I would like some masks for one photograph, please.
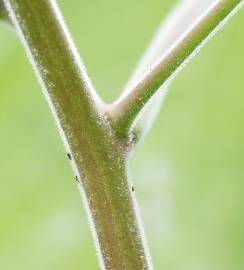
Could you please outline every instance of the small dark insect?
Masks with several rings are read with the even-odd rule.
[[[133,185],[132,188],[133,193],[135,190]]]
[[[75,179],[78,184],[79,181],[78,176],[75,176]]]
[[[71,160],[72,160],[71,154],[69,153],[67,153],[67,155],[70,161]]]

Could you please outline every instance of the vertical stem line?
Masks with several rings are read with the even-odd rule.
[[[91,85],[71,39],[68,33],[56,4],[54,0],[4,0],[12,21],[24,45],[54,115],[73,165],[87,208],[88,215],[90,219],[97,250],[100,255],[101,268],[109,270],[147,270],[151,269],[149,257],[147,254],[140,226],[139,227],[126,167],[128,155],[126,148],[122,142],[118,142],[110,125],[106,119],[103,107]]]

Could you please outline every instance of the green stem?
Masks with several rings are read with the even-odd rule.
[[[206,10],[210,7],[214,0],[180,0],[166,18],[164,19],[152,40],[146,51],[132,75],[125,88],[123,95],[131,91],[134,84],[140,80],[149,67],[155,64],[159,58],[163,55],[178,41],[179,37],[184,35],[193,25]],[[170,83],[168,84],[164,84],[159,88],[157,92],[149,101],[140,112],[133,125],[132,133],[136,136],[135,140],[142,140],[146,135],[152,126],[159,112],[162,107],[170,87]]]
[[[146,253],[142,233],[138,223],[131,188],[128,180],[127,167],[128,150],[126,142],[118,141],[106,117],[103,104],[98,98],[91,85],[67,31],[54,0],[4,0],[12,21],[24,45],[31,62],[34,67],[57,123],[73,166],[82,192],[93,231],[94,238],[97,243],[96,247],[100,257],[101,266],[105,269],[110,270],[114,269],[119,270],[146,270],[151,269],[150,263]]]
[[[116,130],[119,137],[126,137],[139,113],[150,99],[161,86],[175,75],[191,57],[196,54],[207,39],[216,29],[220,28],[229,16],[239,9],[239,7],[243,4],[243,0],[220,0],[215,2],[193,27],[180,39],[144,76],[127,94],[123,96],[110,107],[110,117],[113,123],[113,126]]]

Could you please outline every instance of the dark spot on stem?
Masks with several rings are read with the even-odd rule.
[[[67,153],[67,155],[70,161],[71,160],[72,160],[71,154],[69,153]]]
[[[79,182],[78,176],[75,176],[75,180],[78,184]]]
[[[132,188],[133,193],[135,190],[133,185]]]

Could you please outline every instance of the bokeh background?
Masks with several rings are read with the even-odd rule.
[[[244,15],[243,10],[214,38],[175,80],[158,119],[143,144],[138,146],[132,162],[132,176],[141,211],[148,242],[156,269],[185,270],[244,270],[244,262],[244,82],[244,37],[243,33]],[[86,217],[68,160],[66,156],[49,109],[15,32],[6,24],[0,23],[0,30],[0,232],[0,269],[11,270],[65,270],[70,269],[99,270],[98,265]],[[58,0],[61,8],[91,77],[99,92],[106,101],[111,102],[117,97],[159,24],[176,2],[172,0],[126,0],[122,1],[106,0],[101,1],[95,0]]]

